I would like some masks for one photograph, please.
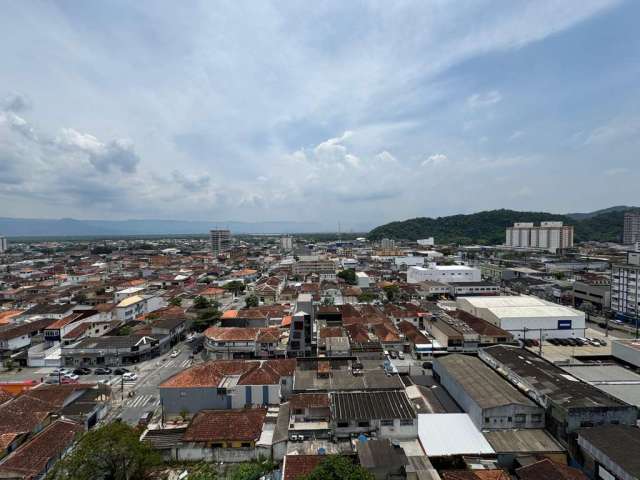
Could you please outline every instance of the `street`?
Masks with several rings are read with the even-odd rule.
[[[191,366],[193,362],[199,362],[201,358],[199,353],[193,360],[189,358],[192,350],[189,342],[181,342],[174,348],[180,350],[180,354],[176,358],[171,358],[171,351],[153,359],[134,365],[127,365],[126,368],[138,376],[137,381],[123,382],[121,375],[97,375],[93,374],[80,376],[79,383],[91,383],[104,382],[112,387],[112,405],[106,420],[112,420],[119,418],[123,421],[133,425],[137,424],[143,412],[152,411],[158,413],[160,403],[158,385],[171,376]],[[35,380],[39,382],[46,379],[55,368],[49,367],[40,368],[24,368],[0,373],[0,381],[18,381]],[[129,396],[131,391],[133,396]]]

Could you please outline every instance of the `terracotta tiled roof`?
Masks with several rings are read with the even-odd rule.
[[[324,393],[314,394],[295,394],[291,396],[289,400],[290,409],[317,408],[322,408],[329,407],[329,398],[328,394]]]
[[[283,480],[298,480],[312,472],[326,456],[316,455],[286,455],[284,460],[283,469]]]
[[[278,341],[280,337],[280,330],[276,327],[254,328],[256,327],[210,327],[203,333],[206,337],[215,341],[246,341],[269,342],[273,343]]]
[[[29,479],[35,478],[44,471],[50,461],[59,457],[83,430],[83,426],[70,420],[62,419],[54,422],[48,426],[27,443],[21,446],[7,457],[0,466],[0,476],[15,474],[20,478]]]
[[[556,463],[548,459],[544,459],[542,460],[527,466],[516,469],[516,475],[521,480],[538,480],[542,479],[547,480],[587,480],[587,476],[583,474],[580,470]]]
[[[493,470],[454,470],[444,471],[442,475],[442,480],[511,480],[509,474],[503,470],[499,469],[495,469]]]
[[[296,365],[296,359],[274,359],[262,361],[256,360],[215,360],[186,369],[165,381],[159,386],[166,388],[213,387],[217,387],[224,377],[230,375],[240,375],[238,385],[271,385],[278,384],[282,376],[292,376]]]
[[[183,437],[184,441],[199,442],[236,441],[257,441],[261,434],[267,410],[260,407],[260,409],[220,410],[203,410],[196,414],[189,425]]]
[[[345,332],[343,328],[341,327],[324,327],[320,329],[319,334],[319,338],[340,337],[345,336]]]

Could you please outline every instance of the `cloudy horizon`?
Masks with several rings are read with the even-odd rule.
[[[438,0],[426,2],[323,2],[312,6],[298,2],[4,2],[0,26],[4,34],[0,77],[0,217],[104,219],[148,218],[155,219],[316,222],[349,225],[373,225],[420,216],[432,217],[499,208],[563,213],[638,204],[640,125],[640,37],[636,32],[640,3],[618,0],[511,2]]]

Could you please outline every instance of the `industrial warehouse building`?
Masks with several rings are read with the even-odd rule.
[[[487,321],[509,332],[516,338],[550,338],[585,337],[585,313],[577,310],[549,302],[535,297],[523,295],[524,296],[502,296],[484,297],[480,296],[468,297],[458,297],[457,302],[458,308]]]
[[[478,429],[485,430],[534,428],[544,428],[544,409],[525,396],[493,370],[476,357],[457,354],[451,354],[433,361],[433,372],[441,384],[470,417]]]
[[[546,428],[556,438],[571,449],[576,447],[576,432],[581,428],[611,424],[635,425],[637,418],[637,408],[622,401],[574,377],[555,365],[525,349],[508,346],[498,345],[479,350],[479,357],[486,363],[505,377],[513,384],[546,409]]]
[[[407,282],[413,284],[427,281],[445,283],[476,282],[481,282],[481,271],[476,268],[463,265],[437,265],[433,263],[426,267],[413,266],[408,268],[407,273]]]

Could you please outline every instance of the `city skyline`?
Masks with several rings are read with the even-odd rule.
[[[418,216],[438,216],[500,208],[553,212],[588,211],[619,204],[634,205],[639,173],[635,165],[640,127],[638,78],[640,41],[634,33],[639,4],[604,0],[575,2],[497,3],[325,3],[314,11],[291,4],[189,4],[188,8],[168,3],[79,4],[14,2],[6,5],[0,24],[10,40],[2,44],[4,62],[0,69],[0,192],[4,217],[120,219],[130,218],[256,221],[280,220],[373,225]]]

